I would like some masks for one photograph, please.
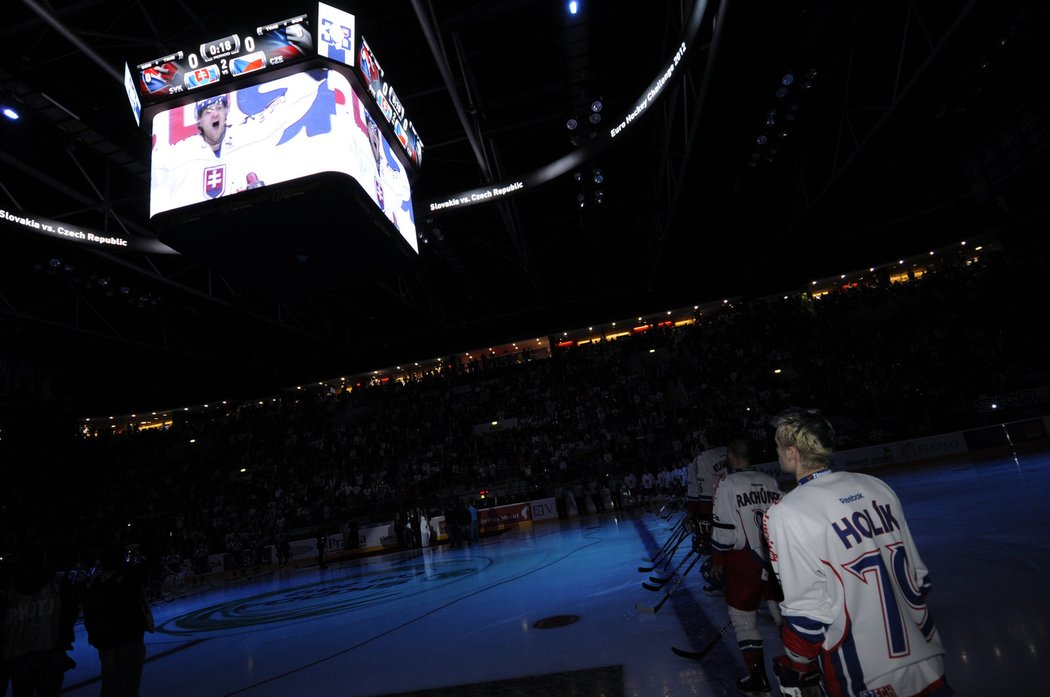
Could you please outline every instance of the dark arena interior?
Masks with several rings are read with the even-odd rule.
[[[819,407],[834,424],[842,452],[879,447],[924,465],[951,457],[1044,451],[1050,443],[1050,366],[1042,322],[1050,297],[1047,188],[1050,183],[1050,5],[1029,0],[880,2],[683,0],[641,4],[580,0],[574,15],[565,1],[334,0],[381,65],[385,101],[368,101],[366,78],[320,54],[331,35],[311,2],[226,3],[10,0],[0,33],[0,467],[0,553],[6,561],[30,542],[48,547],[53,563],[83,570],[114,541],[155,561],[169,554],[218,558],[207,575],[210,588],[281,570],[272,554],[281,538],[315,545],[319,529],[348,541],[333,557],[345,565],[419,548],[418,541],[353,533],[473,497],[485,506],[561,498],[566,490],[683,466],[716,434],[749,438],[755,462],[776,464],[771,419],[788,406]],[[348,124],[347,142],[380,132],[388,165],[411,184],[411,200],[387,183],[330,170],[303,174],[299,160],[275,158],[290,179],[237,175],[241,192],[225,196],[226,182],[192,175],[207,198],[154,211],[163,134],[174,144],[182,119],[234,108],[244,116],[231,133],[264,132],[282,107],[306,106],[285,137],[318,140],[310,114],[323,107]],[[276,30],[295,49],[290,25],[309,28],[312,55],[222,71]],[[146,93],[146,72],[183,60],[192,55],[172,92]],[[385,103],[418,133],[417,163],[396,143],[397,126],[381,119]],[[687,694],[637,684],[628,667],[627,683],[603,673],[601,694]],[[585,631],[588,614],[551,607],[554,632]],[[214,692],[268,694],[255,676]],[[136,124],[124,69],[148,101]],[[638,502],[615,511],[641,521],[661,509]],[[319,157],[355,172],[360,160],[318,148]],[[243,564],[228,555],[236,547],[271,551]],[[97,690],[97,678],[85,672],[72,681],[82,690]],[[946,434],[965,444],[964,452],[940,453]],[[147,589],[156,604],[169,599],[160,579]],[[721,694],[717,675],[690,694]],[[443,526],[430,543],[454,551]],[[294,563],[324,568],[311,551]],[[273,100],[248,111],[260,92]],[[642,541],[664,542],[649,526]]]

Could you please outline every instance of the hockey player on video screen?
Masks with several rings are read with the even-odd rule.
[[[414,224],[411,219],[412,213],[410,188],[407,176],[399,161],[393,156],[377,125],[369,113],[365,110],[364,114],[368,135],[369,143],[375,167],[371,174],[373,182],[374,200],[379,207],[396,228],[405,233],[409,224],[414,231]],[[366,181],[360,183],[367,189]]]
[[[416,244],[409,178],[344,76],[330,69],[310,70],[170,110],[155,117],[150,208],[152,214],[211,200],[264,184],[269,185],[322,172],[342,172],[353,177],[412,247]]]
[[[289,180],[326,170],[341,171],[353,122],[341,127],[340,121],[349,120],[336,112],[336,92],[329,83],[329,70],[308,71],[197,102],[159,115],[154,121],[154,145],[151,192],[151,214],[206,201],[260,186]],[[364,157],[368,151],[363,150],[352,157]]]
[[[284,100],[276,99],[265,107],[261,114],[245,115],[233,102],[230,95],[218,95],[170,112],[168,127],[162,131],[168,135],[167,143],[156,145],[153,157],[151,192],[151,215],[161,211],[210,200],[260,186],[266,182],[277,178],[276,174],[268,176],[268,170],[274,166],[272,154],[268,152],[280,123],[278,119],[265,117],[279,108]],[[184,109],[192,109],[195,133],[186,127]]]

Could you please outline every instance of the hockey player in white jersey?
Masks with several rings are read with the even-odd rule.
[[[775,622],[780,623],[780,613],[776,602],[782,599],[779,588],[770,576],[763,534],[763,519],[765,511],[782,496],[777,480],[766,473],[754,470],[750,461],[750,449],[746,440],[737,439],[730,442],[727,448],[728,473],[716,483],[713,494],[712,573],[716,578],[723,578],[728,612],[748,674],[736,683],[743,694],[754,695],[768,693],[770,689],[766,671],[762,636],[757,627],[757,610],[762,602],[767,602]]]
[[[787,654],[774,659],[774,669],[786,694],[812,694],[804,691],[820,684],[831,697],[945,697],[954,693],[945,679],[944,650],[925,599],[931,587],[928,571],[916,547],[897,496],[883,481],[865,474],[831,471],[835,429],[817,410],[790,409],[775,418],[775,442],[781,470],[793,476],[799,484],[766,512],[765,525],[770,561],[784,592],[782,639]]]
[[[237,187],[236,179],[241,178],[241,188],[245,188],[248,171],[240,172],[230,156],[234,149],[233,132],[229,124],[231,103],[229,95],[224,94],[201,100],[164,117],[177,125],[168,129],[155,129],[156,144],[153,156],[151,183],[151,215],[162,211],[216,198],[233,192]],[[185,109],[191,109],[196,133],[168,145],[163,142],[169,138],[168,133],[182,126],[180,117]]]
[[[714,446],[710,444],[714,441],[714,432],[710,427],[705,433],[707,446],[687,465],[686,480],[686,503],[688,514],[696,520],[698,529],[696,547],[702,551],[707,551],[710,542],[713,504],[713,492],[718,481],[726,474],[728,464],[728,449],[725,445]],[[705,592],[712,595],[722,594],[722,582],[713,578],[704,588]]]

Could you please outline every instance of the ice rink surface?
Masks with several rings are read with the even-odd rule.
[[[264,571],[253,577],[228,580],[154,607],[157,631],[147,636],[148,655],[142,682],[142,697],[285,697],[291,695],[340,695],[359,697],[401,694],[470,697],[485,695],[574,695],[578,697],[676,697],[738,694],[734,682],[746,672],[730,631],[701,662],[675,656],[671,646],[696,651],[715,637],[728,618],[723,598],[705,596],[697,563],[672,594],[673,581],[659,584],[687,554],[688,543],[681,545],[666,567],[644,572],[646,558],[668,540],[678,516],[637,508],[545,523],[484,538],[477,546],[451,550],[447,545],[291,570]],[[935,586],[929,601],[946,648],[948,679],[960,697],[1042,694],[1050,661],[1050,607],[1043,596],[1050,585],[1050,453],[1035,452],[871,472],[896,488]],[[78,667],[65,674],[65,694],[79,697],[99,694],[99,658],[78,623],[73,655]],[[758,621],[765,638],[767,663],[781,650],[776,628],[764,613]]]

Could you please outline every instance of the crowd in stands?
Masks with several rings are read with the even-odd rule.
[[[409,376],[405,380],[335,391],[321,390],[186,414],[165,429],[72,437],[25,447],[3,444],[8,484],[0,488],[1,548],[12,549],[27,533],[63,543],[67,557],[89,565],[93,552],[119,538],[139,542],[156,558],[186,559],[188,572],[175,583],[194,582],[203,556],[227,551],[239,569],[257,564],[262,546],[348,529],[348,524],[392,520],[418,508],[438,515],[452,502],[485,488],[500,489],[505,500],[639,482],[647,475],[665,480],[698,452],[709,428],[751,439],[755,463],[775,460],[769,427],[772,417],[789,405],[818,406],[836,423],[843,449],[1043,414],[1047,401],[1023,400],[993,415],[981,407],[988,395],[1045,394],[1050,380],[1042,342],[1032,338],[1032,301],[1045,308],[1048,278],[1045,258],[999,252],[968,263],[946,264],[902,283],[876,277],[815,298],[807,293],[729,303],[682,326],[660,327],[615,340],[555,350],[546,358],[521,353],[516,359]]]

